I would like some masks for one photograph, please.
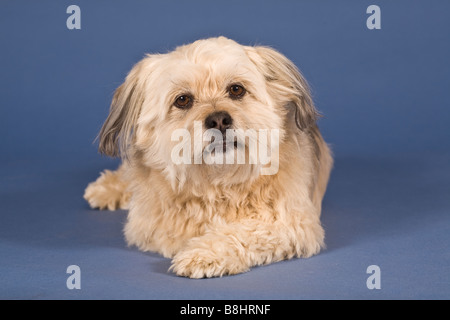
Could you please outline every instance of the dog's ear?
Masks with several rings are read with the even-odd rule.
[[[272,94],[287,107],[294,106],[295,122],[297,126],[300,130],[304,130],[314,124],[319,116],[319,114],[314,106],[308,84],[292,61],[274,49],[262,46],[247,47],[247,54],[258,69],[264,76]]]
[[[128,147],[133,139],[134,132],[136,132],[137,121],[144,101],[145,79],[143,72],[146,62],[150,57],[147,57],[136,64],[128,74],[123,84],[118,87],[115,91],[111,105],[109,114],[99,133],[99,152],[112,157],[120,156],[126,156]]]

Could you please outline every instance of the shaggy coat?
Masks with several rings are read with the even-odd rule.
[[[296,257],[309,257],[319,252],[324,243],[324,231],[320,222],[321,204],[326,188],[333,160],[316,124],[318,114],[314,106],[307,83],[293,63],[274,49],[260,46],[244,46],[223,37],[196,41],[165,54],[148,55],[134,66],[121,86],[116,90],[108,116],[99,135],[99,152],[111,156],[122,156],[122,165],[115,171],[105,170],[96,181],[88,185],[84,197],[93,208],[114,210],[118,208],[130,209],[124,231],[127,244],[136,246],[143,251],[154,251],[173,259],[171,269],[178,275],[194,278],[211,277],[247,272],[250,267]],[[194,122],[205,124],[205,119],[217,112],[227,113],[232,121],[229,129],[279,130],[278,142],[271,146],[271,161],[277,165],[277,173],[262,175],[262,163],[226,164],[179,164],[173,162],[173,148],[181,142],[173,141],[172,133],[181,127],[194,136]],[[191,139],[184,142],[185,150],[198,152]],[[245,140],[244,150],[248,161],[250,142]],[[204,153],[207,142],[203,142],[200,152]],[[242,94],[234,96],[234,90]]]

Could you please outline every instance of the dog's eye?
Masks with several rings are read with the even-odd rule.
[[[232,84],[228,89],[229,95],[232,99],[239,99],[243,97],[245,95],[246,91],[244,87],[240,85],[236,84]]]
[[[193,99],[191,96],[187,95],[182,95],[178,97],[177,98],[174,103],[175,107],[182,109],[186,109],[191,107],[192,105]]]

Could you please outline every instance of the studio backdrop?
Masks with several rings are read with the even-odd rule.
[[[5,299],[337,299],[450,299],[449,253],[450,229],[450,66],[450,30],[448,16],[450,2],[444,0],[304,1],[177,1],[22,1],[0,1],[0,231],[0,298]],[[178,277],[168,271],[171,261],[155,253],[144,253],[126,245],[122,231],[127,211],[93,211],[83,198],[84,188],[104,169],[115,169],[120,161],[99,155],[97,136],[108,113],[114,91],[124,80],[129,70],[148,53],[166,53],[196,40],[223,35],[244,45],[261,45],[273,47],[294,62],[309,83],[315,105],[321,114],[317,124],[336,158],[322,210],[326,247],[319,255],[306,259],[295,259],[255,268],[251,272],[229,277],[195,280]],[[81,286],[71,286],[74,273]]]

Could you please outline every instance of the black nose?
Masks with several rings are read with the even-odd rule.
[[[216,111],[218,112],[211,113],[205,120],[205,125],[207,129],[217,129],[221,131],[224,134],[227,128],[228,130],[231,126],[233,121],[231,117],[228,112],[224,111]]]

